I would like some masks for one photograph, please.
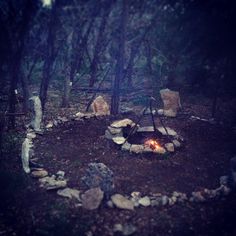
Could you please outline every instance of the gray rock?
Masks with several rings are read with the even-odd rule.
[[[98,96],[98,98],[97,96],[93,102],[92,101],[91,107],[93,111],[96,115],[97,116],[110,115],[110,111],[109,106],[108,104],[102,96]]]
[[[64,180],[65,174],[65,172],[60,170],[56,173],[56,175],[58,180]]]
[[[88,188],[93,188],[100,187],[107,197],[113,192],[114,188],[113,175],[114,177],[113,171],[110,170],[105,164],[101,163],[90,163],[86,172],[85,176],[82,177],[82,180]]]
[[[156,206],[160,206],[161,204],[161,199],[152,199],[151,202],[151,206],[155,206],[154,207]]]
[[[190,201],[195,202],[205,202],[206,200],[202,193],[203,192],[197,191],[199,192],[192,192],[192,198],[191,196]]]
[[[113,203],[117,208],[130,210],[134,210],[134,203],[125,197],[120,194],[116,194],[114,195],[113,196],[112,194],[111,199]]]
[[[160,90],[160,93],[164,106],[163,112],[165,116],[171,117],[175,117],[177,114],[177,112],[181,107],[179,92],[168,90],[170,89],[164,89]]]
[[[220,179],[220,185],[226,185],[227,186],[228,185],[229,177],[227,176],[221,176]]]
[[[175,150],[174,145],[173,143],[167,143],[166,142],[165,147],[167,150],[167,151],[172,152],[176,151]]]
[[[108,201],[107,202],[107,206],[110,208],[114,208],[113,202],[110,200]]]
[[[169,199],[165,194],[163,197],[162,195],[161,203],[163,206],[167,205],[169,203]]]
[[[40,170],[35,170],[31,172],[31,176],[34,178],[42,178],[48,176],[48,172],[46,170],[42,169]]]
[[[134,234],[137,230],[137,229],[134,225],[130,224],[123,224],[125,225],[119,224],[115,224],[113,228],[113,232],[121,232],[123,236],[124,235],[126,236]]]
[[[47,125],[46,124],[45,128],[48,129],[52,128],[54,124],[53,125],[53,121],[49,121]]]
[[[177,134],[174,130],[168,127],[163,128],[165,127],[159,127],[157,128],[159,132],[160,131],[163,135],[167,135],[168,132],[169,137],[170,136],[176,136]],[[166,132],[167,130],[167,133]]]
[[[66,189],[59,189],[57,192],[58,195],[64,197],[71,199],[73,199],[73,198],[79,201],[81,201],[80,196],[80,191],[76,189],[68,188],[64,188]]]
[[[127,118],[126,119],[118,120],[113,122],[110,126],[116,128],[121,128],[129,126],[133,127],[135,124],[133,121]]]
[[[131,144],[126,141],[121,147],[122,150],[129,151],[131,147]]]
[[[180,147],[181,145],[181,144],[178,140],[174,139],[172,142],[176,148]]]
[[[123,136],[118,136],[120,137],[114,137],[112,138],[113,142],[119,145],[120,145],[124,144],[126,140]]]
[[[30,150],[33,145],[32,146],[32,141],[30,139],[26,138],[25,139],[23,143],[22,142],[21,157],[23,169],[25,172],[26,173],[30,173],[29,161],[30,157]]]
[[[121,134],[122,132],[122,128],[116,128],[109,126],[108,127],[109,132],[113,135],[117,134]]]
[[[29,139],[33,139],[37,137],[36,136],[35,132],[31,132],[27,133],[26,137]]]
[[[110,130],[106,130],[105,133],[105,138],[109,140],[113,140],[111,139],[115,137],[115,135],[113,135],[108,131]]]
[[[42,108],[40,98],[37,96],[32,96],[29,100],[33,102],[33,110],[34,114],[33,119],[31,122],[31,125],[35,131],[41,131],[42,114]]]
[[[104,195],[103,191],[99,188],[93,188],[88,190],[83,194],[82,194],[81,198],[82,202],[82,206],[86,209],[91,210],[97,209],[100,205],[103,199]]]
[[[54,175],[50,177],[49,176],[42,178],[39,179],[40,185],[40,187],[47,189],[45,190],[50,190],[64,188],[67,186],[67,181],[65,180],[57,180],[55,176]]]
[[[122,231],[123,235],[127,236],[130,235],[134,234],[137,230],[137,229],[134,225],[130,224],[124,224],[123,226],[123,230]]]
[[[150,198],[147,196],[144,197],[139,199],[139,201],[138,201],[140,205],[144,206],[145,207],[152,205],[151,204]]]
[[[130,148],[130,152],[132,152],[138,154],[138,153],[142,153],[144,149],[144,145],[132,144]]]
[[[164,110],[162,109],[158,109],[157,113],[159,114],[157,115],[164,115]]]

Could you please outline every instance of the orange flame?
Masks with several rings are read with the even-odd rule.
[[[149,147],[153,150],[157,150],[161,148],[161,147],[156,140],[152,139],[149,139],[145,141],[144,145],[145,145]]]

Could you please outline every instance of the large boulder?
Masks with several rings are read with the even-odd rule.
[[[172,91],[169,89],[163,89],[159,91],[164,105],[163,114],[166,116],[171,117],[175,117],[177,114],[177,112],[181,106],[179,92],[173,91]]]
[[[101,163],[90,163],[86,172],[85,176],[82,177],[82,180],[88,188],[93,188],[100,187],[103,192],[104,192],[106,196],[109,196],[112,192],[114,188],[113,175],[114,177],[113,171],[110,170],[105,164]]]
[[[108,104],[104,99],[102,96],[98,96],[92,103],[91,106],[92,110],[95,114],[99,116],[100,115],[110,115],[109,105]]]

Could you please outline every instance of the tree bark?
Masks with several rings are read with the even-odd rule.
[[[109,10],[105,11],[104,9],[104,11],[100,25],[99,30],[95,47],[94,52],[93,60],[92,60],[90,68],[91,68],[91,75],[89,85],[90,87],[94,87],[93,86],[96,81],[96,77],[98,68],[99,59],[99,55],[102,49],[102,45],[104,33],[106,28],[107,21],[108,15],[109,17],[110,7]]]
[[[126,32],[127,14],[127,0],[123,0],[122,3],[122,12],[120,25],[119,40],[119,44],[118,42],[119,47],[117,60],[116,67],[116,71],[114,83],[113,88],[113,92],[111,102],[111,114],[114,115],[118,114],[119,110],[120,92],[120,83],[123,77],[124,73],[124,67],[125,47],[125,36]]]
[[[52,67],[55,60],[55,48],[56,30],[57,13],[56,8],[56,4],[54,3],[51,10],[49,22],[49,25],[46,49],[45,56],[45,58],[43,68],[43,73],[41,82],[40,86],[40,90],[39,95],[40,93],[40,98],[43,110],[45,109],[45,105],[47,97],[47,94],[49,83],[51,76]]]
[[[10,78],[9,100],[9,113],[13,113],[13,115],[16,111],[16,99],[17,87],[19,80],[20,69],[21,69],[22,56],[24,48],[24,43],[27,32],[28,33],[30,22],[32,17],[35,12],[34,5],[33,1],[29,0],[28,0],[23,10],[22,21],[18,32],[16,32],[16,38],[13,36],[11,44],[11,48],[17,47],[15,52],[12,56],[12,64]],[[9,128],[15,128],[15,116],[10,116],[9,119]]]

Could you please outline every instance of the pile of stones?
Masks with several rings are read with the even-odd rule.
[[[120,145],[122,150],[128,151],[134,153],[149,153],[164,154],[168,152],[170,153],[175,152],[176,149],[180,148],[183,142],[183,138],[179,135],[172,129],[168,127],[157,127],[157,130],[164,136],[168,136],[169,141],[164,144],[163,147],[160,147],[156,149],[153,149],[149,146],[145,144],[130,144],[126,138],[124,136],[124,131],[127,127],[132,128],[133,128],[133,134],[138,133],[146,132],[147,133],[151,133],[155,132],[153,126],[149,126],[141,127],[140,126],[135,124],[135,122],[130,119],[125,118],[127,119],[117,120],[110,124],[105,132],[105,137],[110,140],[111,140],[116,144]]]

